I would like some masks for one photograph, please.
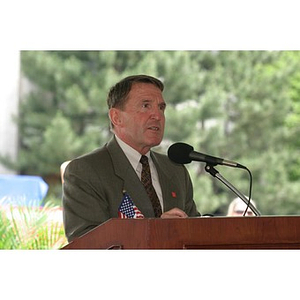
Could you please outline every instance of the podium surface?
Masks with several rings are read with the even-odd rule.
[[[143,219],[111,219],[71,242],[61,249],[300,249],[300,216],[261,216],[257,217],[211,217],[164,219],[157,218]]]

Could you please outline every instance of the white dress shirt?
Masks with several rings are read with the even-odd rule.
[[[140,180],[141,180],[142,165],[140,162],[141,154],[137,151],[124,142],[119,138],[115,135],[117,141],[119,145],[125,154],[133,168],[136,172]],[[150,155],[150,151],[146,154],[145,154],[148,158],[150,169],[152,181],[153,186],[155,190],[161,205],[163,212],[163,205],[162,192],[158,177],[158,174],[155,166]]]

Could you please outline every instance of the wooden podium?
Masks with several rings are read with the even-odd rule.
[[[300,216],[261,216],[257,217],[207,217],[180,219],[111,219],[71,242],[61,249],[300,249]]]

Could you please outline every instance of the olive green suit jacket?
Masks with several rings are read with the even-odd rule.
[[[70,162],[67,167],[64,174],[63,195],[63,216],[65,231],[68,241],[80,236],[90,230],[109,219],[118,217],[118,209],[123,197],[123,191],[125,190],[139,210],[141,211],[145,218],[154,218],[154,212],[149,198],[142,184],[130,163],[114,137],[106,144],[106,145],[90,153],[75,159]],[[167,156],[151,151],[151,156],[156,167],[162,191],[164,212],[176,207],[183,210],[191,217],[200,216],[193,199],[193,187],[188,172],[184,166],[171,162]]]

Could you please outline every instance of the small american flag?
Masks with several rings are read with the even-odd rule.
[[[144,218],[144,216],[135,205],[129,195],[125,192],[124,191],[122,200],[118,210],[118,214],[119,218],[134,218],[138,219],[140,218]]]

